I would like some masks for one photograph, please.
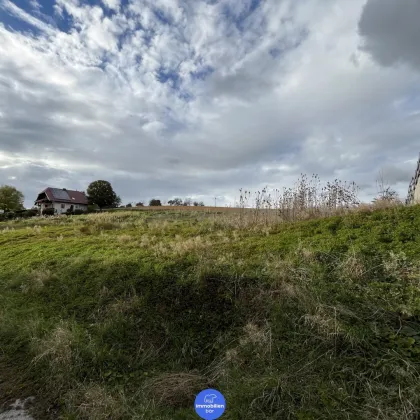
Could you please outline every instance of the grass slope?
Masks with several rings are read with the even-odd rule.
[[[197,419],[193,408],[194,396],[205,387],[215,387],[224,394],[228,404],[224,419],[417,419],[420,402],[419,364],[420,360],[420,206],[375,211],[291,224],[243,227],[200,212],[124,212],[0,223],[0,389],[3,401],[10,397],[24,397],[35,393],[44,404],[39,406],[41,418],[86,419]]]

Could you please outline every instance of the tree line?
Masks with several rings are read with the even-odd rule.
[[[168,200],[167,204],[170,206],[205,206],[205,205],[203,201],[194,201],[190,198],[184,198],[186,199],[178,198],[173,198],[175,199]],[[162,206],[162,203],[160,199],[151,199],[148,205],[151,206]],[[134,205],[137,207],[143,207],[145,203],[141,202],[139,202]],[[127,205],[121,207],[126,207],[128,208],[133,207],[132,203],[128,203]]]
[[[124,206],[121,206],[121,199],[114,191],[111,185],[108,181],[98,180],[100,181],[95,181],[90,184],[87,190],[87,196],[90,205],[97,205],[100,209],[105,208],[109,208],[122,207],[129,208],[133,207],[133,203],[129,203]],[[204,202],[194,201],[190,198],[181,199],[183,198],[176,197],[176,198],[168,200],[167,204],[170,206],[204,206]],[[162,206],[161,200],[153,197],[149,202],[148,206]],[[135,207],[143,207],[145,203],[141,202],[136,202]]]

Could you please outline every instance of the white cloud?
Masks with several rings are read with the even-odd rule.
[[[120,0],[102,0],[104,5],[110,9],[118,10],[120,6]]]
[[[4,176],[16,176],[30,199],[40,184],[68,178],[67,187],[87,188],[83,184],[98,177],[109,177],[118,187],[123,198],[131,201],[156,195],[223,196],[233,198],[238,187],[257,188],[266,184],[283,186],[302,172],[318,172],[325,178],[341,177],[374,186],[376,174],[382,166],[386,166],[403,194],[405,173],[396,169],[417,154],[420,120],[415,114],[420,109],[418,73],[408,68],[381,68],[359,46],[364,43],[357,31],[365,0],[345,2],[335,0],[298,2],[265,0],[251,13],[251,1],[224,0],[216,3],[188,0],[130,1],[122,6],[119,1],[106,0],[103,8],[72,0],[56,0],[56,25],[20,8],[9,0],[0,0],[1,7],[26,25],[23,29],[0,24],[0,146]],[[35,173],[37,182],[24,182]],[[144,197],[135,196],[140,189]],[[36,28],[35,34],[26,28]]]

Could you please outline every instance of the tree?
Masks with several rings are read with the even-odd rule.
[[[183,203],[183,206],[191,206],[192,204],[192,199],[190,198],[186,198]]]
[[[149,206],[162,206],[161,201],[158,199],[151,199],[149,203]]]
[[[183,200],[180,198],[176,198],[169,200],[168,203],[170,206],[181,206],[183,204]]]
[[[143,207],[144,205],[144,203],[142,202],[138,202],[137,204],[136,202],[136,207]]]
[[[101,210],[106,207],[117,207],[120,205],[121,201],[120,197],[116,195],[111,185],[108,181],[98,180],[93,182],[88,186],[87,191],[88,199],[90,204],[96,204]]]
[[[378,190],[378,196],[372,200],[375,203],[381,202],[394,203],[399,203],[400,201],[399,197],[398,192],[391,187],[385,179],[384,175],[382,170],[381,170],[376,181]]]
[[[132,206],[131,202],[130,204],[129,202],[126,206],[126,208],[131,208]]]
[[[15,211],[24,209],[23,204],[24,197],[22,193],[12,186],[5,185],[0,187],[0,209],[4,210],[4,212],[9,211]]]
[[[193,204],[195,205],[193,206],[204,206],[204,202],[200,201],[202,202],[198,202],[196,200]]]

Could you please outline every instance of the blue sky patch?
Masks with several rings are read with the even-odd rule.
[[[197,71],[191,73],[192,78],[195,79],[204,80],[215,71],[215,68],[214,68],[210,66],[206,66],[201,69]]]
[[[157,74],[157,78],[160,83],[168,83],[172,88],[177,89],[179,88],[181,81],[181,80],[177,72],[173,70],[167,69],[165,69],[161,67],[158,71]]]
[[[242,32],[245,28],[245,22],[258,8],[264,0],[251,0],[249,7],[242,12],[238,17],[229,6],[224,6],[224,14],[227,20],[236,26],[237,29]]]
[[[153,11],[155,15],[160,22],[164,24],[171,25],[172,21],[172,19],[165,14],[163,10],[157,8],[153,10]]]

